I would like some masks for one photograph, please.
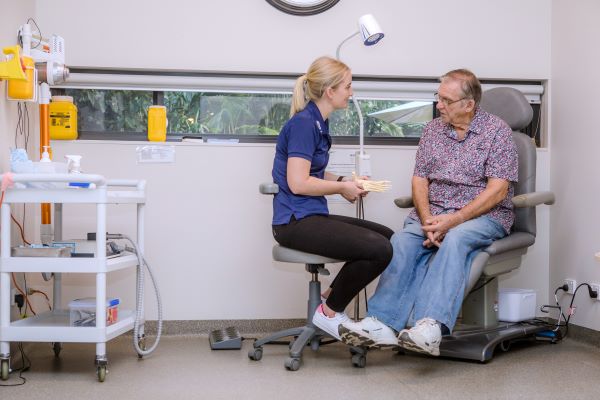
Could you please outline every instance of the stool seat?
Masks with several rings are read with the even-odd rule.
[[[307,264],[323,264],[344,262],[343,260],[339,260],[314,254],[308,253],[293,249],[282,246],[276,244],[273,246],[272,253],[273,259],[277,261],[283,262]]]

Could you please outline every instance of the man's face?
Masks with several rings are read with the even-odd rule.
[[[465,99],[461,89],[461,85],[459,81],[447,79],[440,83],[437,94],[438,100],[436,107],[440,111],[440,116],[445,123],[456,124],[465,120],[472,108],[471,103],[474,102],[470,99]]]

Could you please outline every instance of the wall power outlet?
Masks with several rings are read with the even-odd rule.
[[[567,293],[572,294],[574,294],[574,292],[577,286],[576,281],[577,280],[571,279],[564,279],[564,285],[565,283],[568,287]]]
[[[598,297],[597,297],[593,300],[600,301],[600,284],[598,283],[591,283],[590,286],[592,290],[597,292],[598,293]]]

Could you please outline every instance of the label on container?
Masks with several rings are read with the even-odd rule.
[[[70,129],[71,127],[71,113],[61,112],[51,112],[50,115],[50,125],[54,127],[61,127],[66,129]]]

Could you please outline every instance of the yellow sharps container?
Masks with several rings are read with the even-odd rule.
[[[148,141],[166,141],[167,133],[167,124],[168,126],[166,107],[158,105],[148,106]]]
[[[77,124],[77,108],[73,102],[73,98],[70,96],[52,96],[49,106],[49,127],[50,139],[55,140],[72,140],[77,139],[78,135]]]
[[[9,80],[7,84],[7,97],[11,100],[34,101],[36,100],[36,80],[35,63],[32,57],[26,56],[22,56],[22,62],[25,67],[25,73],[27,77],[27,81]]]

